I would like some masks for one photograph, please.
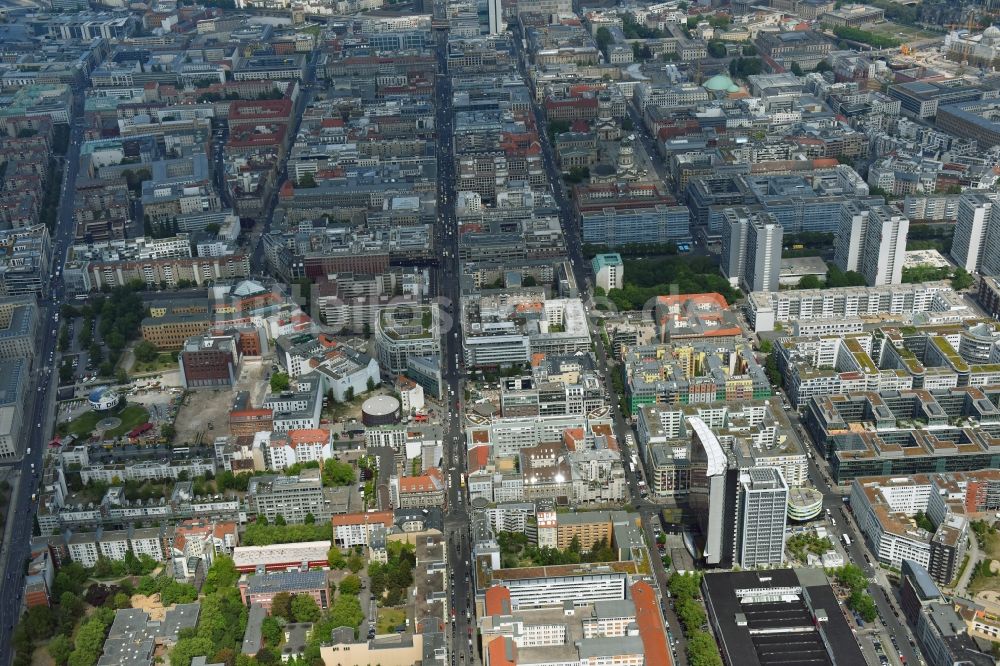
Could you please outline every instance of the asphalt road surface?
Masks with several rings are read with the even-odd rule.
[[[442,399],[446,402],[443,452],[448,486],[445,526],[448,545],[451,626],[449,631],[451,663],[462,665],[479,664],[474,601],[474,589],[470,567],[472,559],[467,498],[462,482],[463,474],[467,468],[466,447],[462,439],[461,422],[463,395],[460,330],[457,320],[458,316],[460,266],[458,258],[458,235],[455,211],[455,178],[452,146],[453,118],[450,80],[447,73],[447,32],[438,32],[436,49],[439,73],[436,83],[436,120],[438,151],[438,222],[436,230],[436,240],[442,254],[434,279],[435,292],[441,309],[444,393]]]
[[[58,381],[57,325],[53,318],[65,300],[65,292],[61,277],[68,249],[73,241],[73,196],[78,169],[80,144],[82,136],[82,93],[75,91],[70,136],[55,232],[52,237],[53,272],[47,298],[39,298],[39,320],[37,350],[31,375],[35,383],[27,391],[24,426],[24,454],[21,460],[3,464],[13,466],[18,476],[8,512],[8,529],[0,558],[4,573],[0,585],[0,597],[5,601],[0,607],[0,664],[8,664],[12,658],[11,633],[18,619],[22,605],[25,564],[29,556],[36,506],[34,497],[37,492],[42,461],[42,452],[51,436],[55,404],[55,391]]]

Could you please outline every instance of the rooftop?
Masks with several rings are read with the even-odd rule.
[[[823,573],[806,570],[775,569],[761,572],[710,573],[706,575],[703,583],[715,626],[719,627],[719,638],[725,660],[749,666],[863,664],[865,660]],[[817,622],[815,618],[825,616],[825,621]]]
[[[233,552],[233,559],[237,568],[255,567],[259,565],[290,563],[296,564],[309,561],[325,560],[331,545],[329,540],[286,544],[278,544],[262,546],[237,546]]]
[[[250,576],[247,582],[247,590],[250,595],[267,594],[272,594],[280,592],[296,592],[306,590],[321,589],[327,587],[327,575],[325,571],[294,571],[292,572],[277,572]]]

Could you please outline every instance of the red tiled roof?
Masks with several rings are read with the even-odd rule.
[[[505,637],[497,637],[489,643],[488,648],[489,662],[490,666],[517,666],[517,648],[513,641]]]
[[[577,447],[577,443],[583,441],[585,437],[584,430],[581,428],[566,428],[563,433],[563,442],[569,451],[575,451]]]
[[[341,514],[332,516],[331,521],[333,527],[352,525],[371,524],[381,523],[387,527],[391,525],[393,521],[393,514],[390,510],[385,512],[361,512],[346,514]]]
[[[616,437],[612,427],[608,424],[594,424],[591,429],[593,434],[596,436],[603,436],[609,450],[615,451],[619,450]]]
[[[511,614],[511,597],[509,589],[505,586],[501,585],[495,585],[486,590],[485,597],[485,612],[486,616],[507,615]]]
[[[482,469],[488,465],[491,450],[489,446],[476,446],[469,451],[468,466],[470,472],[474,472]]]
[[[301,444],[314,443],[325,443],[329,441],[330,435],[329,431],[321,429],[293,429],[288,432],[291,445],[295,447]]]
[[[274,411],[267,409],[256,409],[233,410],[230,414],[230,418],[245,418],[249,417],[272,416]]]
[[[444,485],[442,474],[438,468],[429,468],[425,474],[420,476],[402,477],[399,480],[399,493],[415,493],[434,492],[443,489]]]
[[[666,640],[665,631],[653,588],[647,582],[639,581],[632,585],[631,592],[636,611],[636,619],[639,630],[639,635],[643,645],[643,650],[647,663],[665,666],[672,666],[673,662]]]

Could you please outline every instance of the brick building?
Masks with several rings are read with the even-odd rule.
[[[181,349],[188,339],[206,332],[211,324],[211,317],[207,313],[176,314],[172,313],[157,317],[149,317],[143,320],[141,327],[143,339],[153,344],[161,350],[171,351]]]
[[[238,344],[232,336],[196,336],[186,340],[178,357],[182,387],[187,389],[200,388],[215,388],[234,385],[239,372],[241,357]]]
[[[250,409],[231,410],[229,421],[231,434],[235,436],[251,436],[256,433],[272,430],[273,424],[273,411],[269,409]]]
[[[280,593],[287,593],[293,596],[303,594],[311,596],[316,602],[320,609],[328,609],[331,595],[326,571],[305,571],[275,572],[245,577],[238,583],[242,599],[248,607],[253,603],[259,603],[270,613],[274,597]]]

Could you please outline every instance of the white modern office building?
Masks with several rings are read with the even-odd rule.
[[[900,284],[902,280],[902,273],[906,250],[909,220],[900,214],[893,213],[885,206],[873,207],[868,217],[860,271],[869,285],[874,286]]]
[[[991,220],[994,201],[992,197],[980,194],[965,194],[959,200],[958,211],[951,252],[952,259],[960,266],[971,273],[978,271],[982,263],[988,229]]]
[[[506,25],[503,16],[502,0],[487,0],[488,9],[489,31],[491,35],[496,35],[505,31]]]
[[[886,206],[875,206],[865,209],[851,201],[842,205],[840,222],[836,233],[834,262],[842,271],[854,271],[862,274],[870,286],[901,283],[909,220]]]
[[[778,467],[754,467],[740,474],[740,488],[738,530],[738,563],[744,569],[762,566],[773,566],[782,564],[784,560],[784,542],[788,501],[788,487]]]
[[[767,213],[753,213],[748,216],[741,215],[734,209],[725,211],[722,254],[726,275],[732,283],[737,284],[747,291],[778,291],[779,285],[783,229],[773,214]]]

